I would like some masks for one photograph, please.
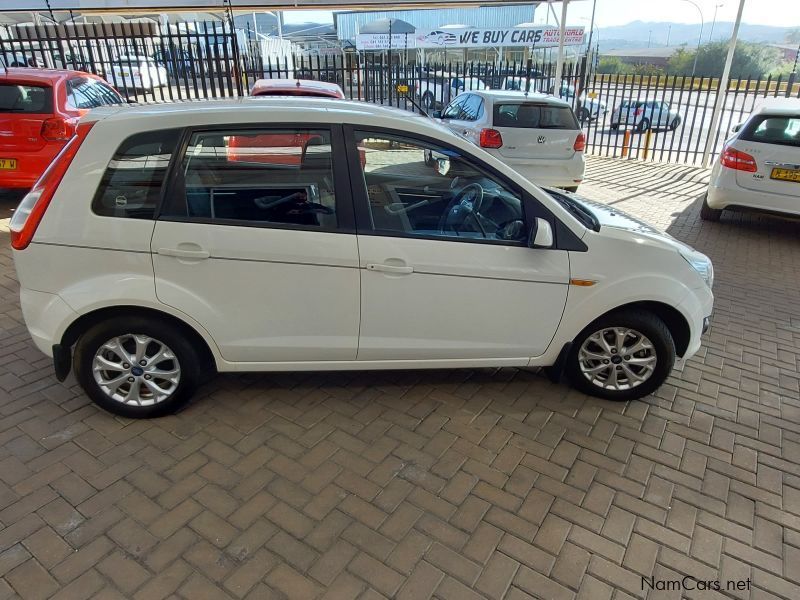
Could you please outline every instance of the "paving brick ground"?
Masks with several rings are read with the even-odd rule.
[[[638,598],[800,598],[800,223],[763,217],[727,216],[717,225],[699,221],[697,200],[708,173],[686,167],[591,160],[587,191],[651,221],[712,256],[717,269],[716,314],[702,350],[653,397],[624,405],[589,399],[532,371],[502,370],[222,376],[203,389],[198,400],[177,416],[135,423],[95,410],[71,379],[59,385],[48,361],[33,348],[22,322],[6,232],[0,236],[0,598],[346,598],[575,598],[594,600]],[[686,574],[698,580],[721,580],[722,591],[643,591],[642,577],[679,581]],[[727,580],[749,582],[749,590],[725,590]]]

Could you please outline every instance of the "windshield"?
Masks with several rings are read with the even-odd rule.
[[[23,84],[4,83],[0,85],[0,113],[13,113],[48,114],[53,113],[52,88],[43,86],[36,86]]]

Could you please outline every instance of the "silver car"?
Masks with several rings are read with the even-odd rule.
[[[672,108],[664,102],[656,99],[646,99],[644,100],[625,100],[612,112],[610,123],[611,130],[616,130],[623,126],[630,126],[639,131],[645,131],[649,129],[660,129],[667,128],[673,131],[677,129],[681,122],[681,118],[677,110]]]

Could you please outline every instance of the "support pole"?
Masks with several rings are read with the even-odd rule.
[[[707,168],[716,136],[716,132],[725,103],[731,66],[734,54],[741,22],[744,5],[746,0],[739,0],[739,6],[734,26],[722,75],[719,84],[719,91],[716,97],[710,125],[702,158],[702,166]]]
[[[560,97],[561,85],[561,79],[563,70],[564,54],[564,44],[566,20],[567,16],[568,2],[570,0],[562,0],[562,8],[561,19],[559,25],[560,29],[558,51],[553,94],[557,97]]]

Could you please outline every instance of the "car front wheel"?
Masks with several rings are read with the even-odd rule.
[[[178,329],[169,323],[140,317],[129,317],[99,323],[84,333],[78,341],[75,350],[74,370],[77,380],[92,400],[107,411],[129,418],[148,418],[173,413],[189,400],[200,379],[200,360],[194,348]]]
[[[640,310],[621,310],[601,317],[584,329],[574,341],[567,358],[566,373],[574,387],[587,394],[610,400],[623,401],[640,398],[653,392],[665,381],[674,366],[676,354],[673,338],[663,321],[652,313]]]

